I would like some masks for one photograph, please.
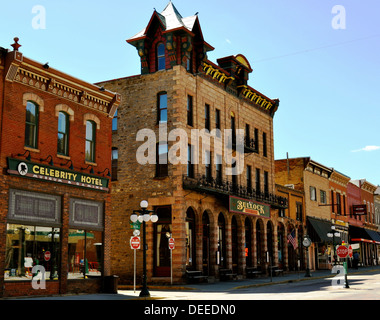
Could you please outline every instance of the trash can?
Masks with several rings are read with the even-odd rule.
[[[103,280],[103,291],[106,293],[111,293],[115,294],[118,293],[118,285],[119,277],[116,275],[112,275],[110,276],[105,276]]]

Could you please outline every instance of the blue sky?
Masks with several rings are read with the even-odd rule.
[[[365,179],[376,185],[380,184],[380,104],[378,99],[380,80],[380,4],[378,0],[325,0],[321,1],[299,0],[207,0],[172,0],[183,17],[198,13],[204,39],[216,49],[209,53],[209,59],[215,62],[217,58],[241,53],[247,57],[253,68],[249,84],[269,97],[280,99],[280,107],[274,118],[275,159],[285,158],[288,151],[290,157],[310,156],[314,160],[337,170],[354,179]],[[146,26],[155,7],[159,13],[167,6],[168,0],[147,0],[138,2],[126,0],[91,1],[87,0],[21,0],[3,2],[0,23],[0,46],[10,49],[15,36],[20,37],[21,51],[30,58],[42,62],[49,62],[50,66],[89,82],[94,82],[133,75],[140,73],[140,64],[136,49],[124,41]],[[38,28],[43,21],[37,19],[42,12],[37,6],[42,6],[45,11],[45,28]],[[337,4],[345,11],[332,11]]]

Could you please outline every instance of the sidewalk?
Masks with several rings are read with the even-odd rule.
[[[162,296],[164,291],[172,292],[185,291],[189,290],[193,292],[201,291],[212,292],[224,292],[244,288],[269,285],[312,280],[336,276],[336,273],[332,273],[331,270],[319,270],[315,271],[311,271],[311,277],[305,277],[305,271],[286,273],[282,276],[270,277],[265,277],[250,279],[223,281],[218,281],[214,283],[184,284],[186,285],[148,285],[148,288],[151,294],[151,297],[146,299],[164,299],[165,297],[158,297],[154,292],[159,291]],[[139,294],[141,290],[140,285],[136,286],[136,291],[133,290],[133,286],[129,285],[119,285],[118,292],[117,294],[108,294],[104,293],[90,294],[70,294],[57,296],[35,297],[27,297],[5,298],[3,300],[69,300],[144,300],[147,298],[140,298]],[[372,272],[376,272],[380,273],[380,266],[372,266],[368,267],[361,267],[357,270],[353,269],[348,269],[348,279],[350,275],[367,273]]]

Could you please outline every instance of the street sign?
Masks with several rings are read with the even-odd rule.
[[[175,242],[174,238],[170,238],[169,241],[169,249],[172,250],[175,248]]]
[[[45,261],[49,261],[51,257],[51,255],[50,251],[45,251],[44,255],[44,259]]]
[[[134,236],[135,237],[131,237],[130,241],[131,249],[140,249],[140,237]]]
[[[336,251],[337,255],[341,258],[346,258],[348,256],[349,252],[349,250],[347,246],[342,245],[338,246],[338,247]]]
[[[130,222],[130,229],[140,230],[141,223],[138,221],[134,222]]]
[[[348,250],[348,255],[351,259],[353,255],[353,249],[351,245],[349,245]]]

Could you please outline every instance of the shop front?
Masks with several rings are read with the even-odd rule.
[[[5,218],[5,233],[2,240],[5,244],[1,261],[3,272],[3,296],[48,295],[72,292],[95,292],[101,290],[104,271],[104,224],[105,192],[93,191],[94,188],[101,187],[108,190],[108,179],[88,175],[72,170],[62,170],[56,167],[43,165],[29,161],[13,159],[8,159],[7,191],[8,207]],[[81,183],[81,179],[96,184]],[[39,168],[39,174],[32,172]]]

